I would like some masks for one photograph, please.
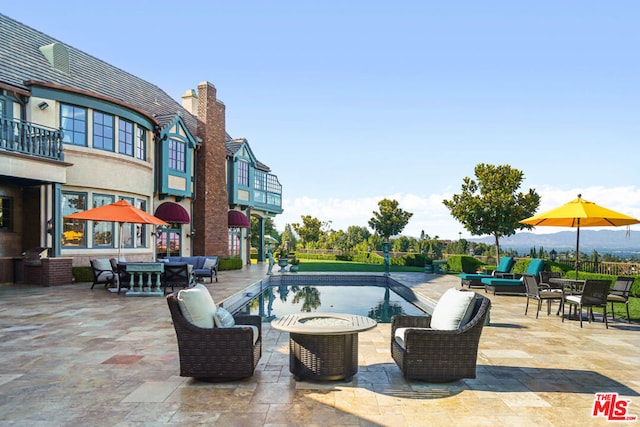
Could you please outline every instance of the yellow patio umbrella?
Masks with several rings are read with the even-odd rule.
[[[579,249],[580,227],[598,227],[631,225],[640,223],[640,220],[626,215],[600,206],[592,202],[587,201],[581,198],[581,193],[577,198],[552,210],[518,221],[523,224],[532,225],[570,227],[577,229],[576,250],[576,279],[577,279],[579,263]]]

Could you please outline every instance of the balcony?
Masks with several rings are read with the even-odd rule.
[[[274,214],[278,214],[282,213],[282,186],[279,182],[277,176],[263,171],[256,170],[252,170],[250,182],[254,184],[250,186],[239,184],[236,180],[232,182],[229,191],[231,204],[249,206],[253,208]]]
[[[54,160],[63,161],[64,157],[62,138],[63,135],[61,130],[41,126],[37,126],[29,122],[19,121],[8,119],[4,117],[0,117],[0,150],[4,150],[25,155]]]

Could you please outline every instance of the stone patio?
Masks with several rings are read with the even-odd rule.
[[[390,326],[386,323],[359,335],[359,371],[351,382],[296,382],[288,370],[288,334],[263,325],[264,353],[253,378],[227,383],[207,383],[180,377],[177,344],[167,305],[162,297],[135,298],[115,295],[97,286],[91,291],[89,282],[45,288],[10,284],[0,286],[0,426],[132,426],[137,425],[302,426],[530,426],[612,425],[602,415],[592,418],[595,393],[619,393],[619,399],[629,399],[628,415],[640,415],[640,325],[615,320],[607,331],[599,319],[581,329],[576,321],[561,321],[554,311],[548,317],[544,308],[537,320],[534,310],[524,317],[525,298],[517,296],[491,296],[491,325],[484,328],[478,358],[477,378],[446,384],[434,384],[405,380],[389,354]],[[217,303],[265,277],[266,265],[258,264],[236,271],[220,271],[219,282],[207,285]],[[457,276],[405,273],[391,276],[434,301],[448,288],[460,286]]]

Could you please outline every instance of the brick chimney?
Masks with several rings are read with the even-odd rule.
[[[194,238],[194,248],[195,254],[208,256],[216,255],[222,258],[228,257],[228,214],[229,206],[226,179],[225,105],[216,98],[216,89],[209,81],[198,84],[197,104],[198,108],[197,115],[198,119],[197,135],[203,141],[197,155],[196,192],[196,198],[194,210],[194,223],[196,231]]]

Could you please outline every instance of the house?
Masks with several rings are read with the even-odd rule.
[[[90,258],[113,257],[120,243],[122,256],[131,261],[149,261],[165,255],[217,255],[221,257],[238,256],[248,262],[249,218],[254,217],[260,222],[281,212],[281,186],[269,168],[257,161],[246,143],[240,153],[225,129],[225,105],[217,99],[215,86],[208,82],[199,83],[196,90],[187,90],[179,103],[155,85],[1,14],[0,15],[0,213],[0,282],[13,280],[49,284],[67,280],[68,276],[57,279],[49,276],[57,271],[67,271],[66,265],[87,265]],[[163,219],[171,226],[157,229],[142,224],[124,224],[122,230],[114,223],[71,220],[63,218],[71,213],[111,203],[121,199]],[[44,259],[27,262],[21,254],[37,252],[41,248]]]

